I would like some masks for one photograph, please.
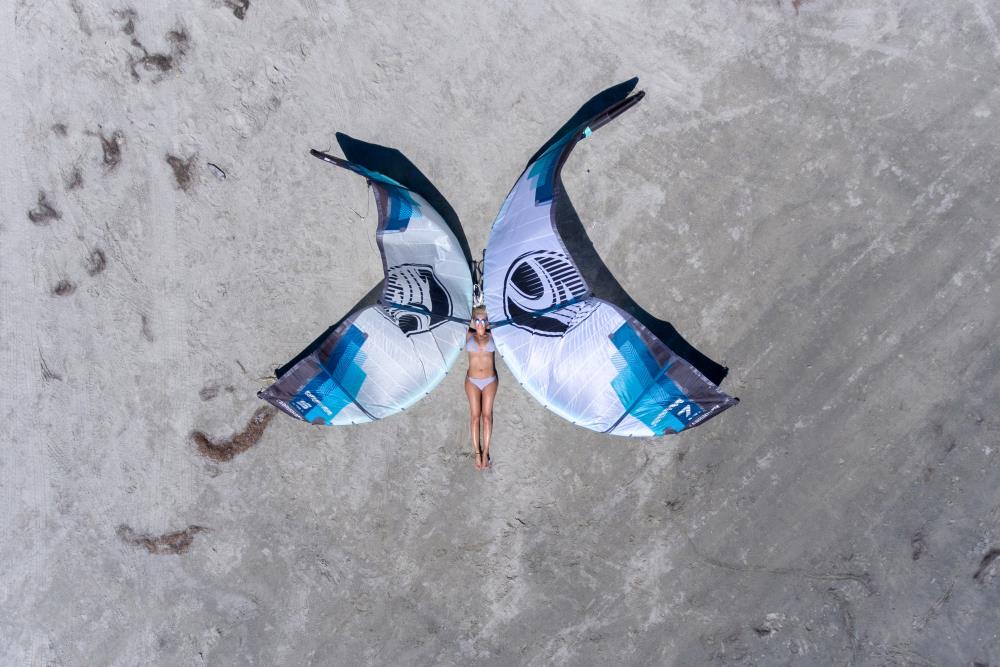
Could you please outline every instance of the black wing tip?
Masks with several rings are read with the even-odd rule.
[[[624,98],[610,105],[590,119],[587,123],[592,131],[601,127],[610,122],[640,102],[645,96],[645,91],[641,90],[634,94],[625,96]]]
[[[644,90],[631,94],[638,83],[638,76],[605,89],[592,97],[580,107],[574,115],[547,141],[538,150],[528,161],[527,165],[532,164],[554,144],[570,134],[584,132],[585,128],[592,132],[597,130],[640,101],[645,95]]]
[[[340,158],[316,149],[310,149],[310,155],[324,161],[341,167],[346,161]]]
[[[636,76],[621,84],[620,85],[624,93],[621,97],[626,98],[633,97],[637,101],[641,100],[645,95],[645,91],[641,89],[635,90],[639,81],[639,77]]]

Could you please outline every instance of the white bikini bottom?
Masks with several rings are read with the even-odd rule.
[[[482,390],[486,387],[493,382],[497,380],[497,376],[496,375],[486,378],[474,378],[469,376],[468,375],[466,379]]]

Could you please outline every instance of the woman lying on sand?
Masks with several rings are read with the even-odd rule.
[[[472,442],[475,455],[475,467],[480,470],[489,468],[491,464],[489,452],[492,429],[493,402],[498,388],[498,379],[495,371],[494,360],[495,346],[490,332],[486,309],[480,305],[472,309],[472,320],[466,336],[466,348],[469,358],[469,367],[465,384],[465,389],[470,405]],[[480,425],[482,429],[482,440],[480,440]]]

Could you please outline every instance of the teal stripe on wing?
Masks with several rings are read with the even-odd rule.
[[[645,344],[630,325],[626,321],[610,337],[618,352],[612,360],[618,372],[611,384],[625,409],[625,414],[630,414],[647,426],[658,436],[668,431],[680,432],[704,410],[692,401],[667,375],[671,362],[660,368]]]
[[[314,422],[319,419],[329,425],[339,412],[347,405],[354,402],[366,376],[361,367],[367,357],[360,351],[365,341],[365,335],[357,326],[350,326],[323,364],[324,372],[318,373],[296,396],[290,403],[307,421]]]

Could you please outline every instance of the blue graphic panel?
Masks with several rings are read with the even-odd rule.
[[[409,191],[401,187],[387,187],[389,198],[389,211],[385,223],[384,232],[401,232],[406,229],[409,221],[413,216],[415,211],[419,211],[419,206],[412,197]]]
[[[405,187],[394,179],[379,172],[371,170],[361,165],[347,161],[338,161],[336,163],[382,185],[388,194],[389,207],[383,232],[401,232],[405,230],[415,211],[419,211],[419,206]]]
[[[626,412],[647,426],[657,435],[661,435],[668,430],[680,432],[703,412],[702,408],[688,398],[685,394],[666,374],[670,364],[660,369],[646,346],[629,324],[625,323],[609,337],[618,350],[618,355],[612,360],[619,372],[611,383]]]
[[[365,355],[360,351],[365,339],[364,333],[355,326],[351,326],[341,338],[323,365],[324,371],[319,372],[289,403],[308,421],[312,422],[318,418],[329,425],[339,412],[348,404],[354,401],[366,376],[361,367],[365,360]]]
[[[529,178],[534,179],[533,187],[535,188],[535,204],[540,205],[551,201],[553,197],[555,166],[566,143],[576,135],[569,133],[554,144],[542,155],[533,162],[528,173]]]
[[[633,408],[630,413],[646,425],[657,435],[661,435],[668,429],[674,432],[680,432],[702,413],[703,409],[689,399],[671,379],[664,374],[659,377],[656,382]]]

